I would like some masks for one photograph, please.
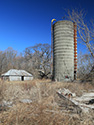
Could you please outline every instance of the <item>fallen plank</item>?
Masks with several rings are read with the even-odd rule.
[[[76,100],[76,96],[75,98],[70,97],[70,98],[67,96],[66,96],[59,92],[56,93],[60,96],[58,97],[65,99],[69,102],[74,106],[76,107],[74,108],[78,108],[80,112],[82,110],[84,112],[88,112],[90,108],[91,109],[94,110],[94,105],[88,105],[80,102]]]
[[[57,91],[58,96],[63,99],[64,102],[66,99],[67,102],[67,106],[68,104],[67,108],[69,105],[69,109],[70,109],[70,105],[71,106],[76,109],[76,113],[78,113],[78,114],[82,112],[82,109],[78,106],[80,105],[76,105],[72,100],[69,99],[71,98],[68,98],[60,93],[58,92]]]

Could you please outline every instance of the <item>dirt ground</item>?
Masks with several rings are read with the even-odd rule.
[[[75,82],[71,83],[59,82],[53,82],[50,80],[40,80],[36,79],[38,80],[27,81],[17,82],[7,82],[0,81],[0,125],[94,125],[94,111],[93,109],[88,112],[79,111],[74,105],[70,105],[69,102],[66,101],[58,96],[57,91],[64,88],[68,89],[73,93],[74,93],[79,97],[85,92],[93,91],[94,89],[94,85],[93,85],[89,83],[85,83]]]

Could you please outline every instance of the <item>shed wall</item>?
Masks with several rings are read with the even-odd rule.
[[[22,80],[22,76],[9,76],[9,80],[12,81],[23,81],[28,80],[32,80],[33,79],[32,75],[31,77],[26,76],[28,77],[24,76],[24,80]]]
[[[24,80],[33,80],[33,77],[24,77]]]
[[[9,80],[12,81],[21,81],[21,76],[9,76]]]

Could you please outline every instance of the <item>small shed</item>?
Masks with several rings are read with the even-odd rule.
[[[33,78],[32,74],[31,74],[24,70],[10,69],[9,71],[1,75],[1,76],[3,79],[4,80],[8,79],[10,81],[19,81],[32,80]]]

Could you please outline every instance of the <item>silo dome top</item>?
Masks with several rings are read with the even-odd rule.
[[[69,24],[73,24],[73,22],[68,20],[60,20],[58,21],[57,21],[53,24],[60,23],[64,23]]]

